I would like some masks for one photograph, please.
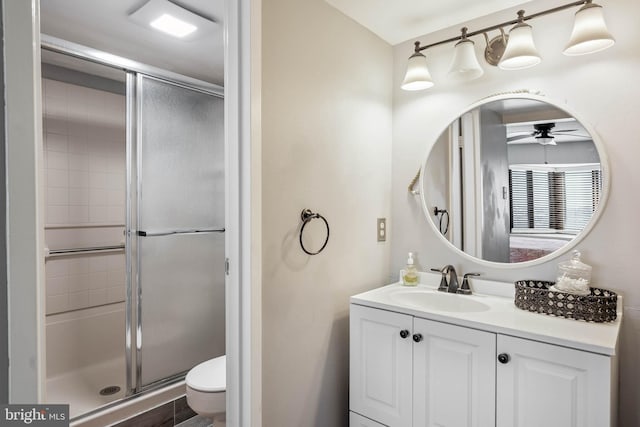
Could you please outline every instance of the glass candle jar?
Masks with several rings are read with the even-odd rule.
[[[558,268],[558,273],[556,282],[554,286],[555,290],[581,295],[588,295],[590,292],[590,284],[592,267],[580,261],[580,252],[574,249],[570,260],[559,263]]]

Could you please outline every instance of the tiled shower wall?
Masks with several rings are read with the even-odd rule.
[[[46,261],[46,290],[47,296],[46,313],[50,314],[124,301],[125,297],[125,261],[124,254],[97,254],[55,258]]]
[[[125,215],[125,96],[49,79],[43,79],[45,198],[45,242],[49,250],[109,246],[123,243]],[[125,295],[125,262],[124,252],[94,254],[49,257],[45,260],[47,302],[46,313],[50,314],[122,301]]]

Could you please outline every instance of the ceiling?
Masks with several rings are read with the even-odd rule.
[[[224,0],[169,0],[173,3],[217,23],[216,31],[206,37],[189,41],[177,39],[130,20],[129,16],[149,0],[41,0],[41,27],[42,33],[208,82],[223,86],[223,28]],[[392,45],[426,34],[461,24],[473,19],[526,3],[532,0],[448,0],[444,1],[412,0],[391,1],[387,0],[325,0],[330,4]]]
[[[178,39],[139,24],[127,17],[145,4],[148,0],[41,0],[41,29],[42,33],[177,73],[223,86],[223,63],[224,57],[223,32],[224,0],[171,0],[171,2],[217,23],[215,31],[202,38],[186,41]]]
[[[544,124],[553,124],[550,133],[556,142],[591,142],[592,138],[582,124],[564,110],[545,102],[523,98],[513,98],[490,102],[483,105],[480,109],[493,111],[501,116],[502,123],[506,125],[507,137],[517,137],[508,144],[520,144],[539,143],[536,138],[535,125]]]
[[[394,45],[427,34],[464,23],[477,18],[519,5],[527,3],[532,0],[441,0],[437,1],[429,0],[325,0],[325,1],[373,32],[390,44]]]
[[[523,98],[509,98],[490,102],[482,105],[481,109],[486,110],[490,110],[499,114],[504,124],[528,124],[552,121],[565,121],[572,118],[570,114],[563,110],[549,103],[533,99]]]

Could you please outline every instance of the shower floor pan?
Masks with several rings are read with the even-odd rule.
[[[47,403],[70,404],[70,417],[73,418],[96,409],[102,406],[124,397],[125,393],[125,367],[123,359],[115,359],[47,379]],[[112,393],[114,389],[106,390],[107,394],[100,394],[106,387],[120,387],[119,391]]]

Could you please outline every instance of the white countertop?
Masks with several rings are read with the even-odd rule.
[[[489,306],[489,310],[473,312],[452,312],[429,309],[413,304],[399,302],[393,295],[405,290],[435,290],[440,280],[440,274],[420,273],[420,284],[416,287],[407,287],[398,282],[350,297],[350,303],[407,314],[426,319],[445,322],[458,325],[567,347],[612,356],[616,354],[618,339],[622,317],[622,298],[618,298],[616,322],[594,323],[562,318],[530,312],[517,308],[514,303],[514,284],[475,279],[470,280],[474,295],[461,295],[449,294],[451,298],[463,298],[481,302]]]

